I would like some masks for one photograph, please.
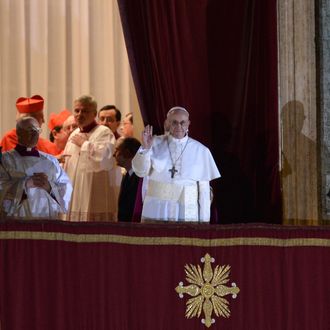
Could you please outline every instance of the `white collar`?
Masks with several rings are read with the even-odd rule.
[[[187,142],[188,138],[188,134],[186,134],[183,138],[179,139],[174,137],[170,134],[167,136],[169,137],[169,141],[170,143],[174,142],[176,144],[183,144]]]

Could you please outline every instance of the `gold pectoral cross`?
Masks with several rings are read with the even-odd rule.
[[[175,173],[178,172],[175,168],[175,165],[173,165],[171,169],[167,170],[170,172],[171,172],[171,178],[174,178]]]

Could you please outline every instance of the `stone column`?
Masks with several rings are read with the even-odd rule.
[[[315,12],[314,1],[308,0],[278,0],[278,11],[279,81],[279,98],[281,150],[281,172],[283,203],[283,224],[301,224],[308,225],[320,223],[318,190],[317,137],[316,75],[315,34]]]
[[[319,96],[320,100],[319,104],[320,110],[320,143],[321,147],[320,150],[321,158],[320,163],[321,169],[320,174],[321,180],[321,189],[320,187],[322,218],[325,223],[330,223],[330,196],[326,196],[330,189],[330,156],[329,152],[330,144],[330,0],[318,0],[317,13],[318,18],[317,25],[317,41],[319,46],[317,51],[319,75]]]

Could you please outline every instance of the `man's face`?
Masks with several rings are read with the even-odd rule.
[[[96,116],[96,109],[95,111],[91,105],[89,105],[83,104],[79,102],[75,102],[74,105],[74,111],[73,109],[74,114],[74,118],[78,126],[81,128],[85,127],[91,124],[94,120]]]
[[[45,122],[44,117],[43,111],[38,111],[40,112],[37,112],[29,114],[29,116],[33,117],[34,118],[38,121],[40,128],[44,122]]]
[[[116,160],[117,165],[121,167],[125,167],[127,160],[125,157],[123,150],[121,149],[124,149],[120,147],[120,144],[115,150],[114,156]]]
[[[134,133],[133,128],[133,126],[129,118],[125,118],[123,121],[123,135],[126,137],[133,137]]]
[[[31,148],[35,147],[37,143],[39,138],[39,134],[41,133],[41,129],[37,120],[31,119],[26,121],[25,121],[23,126],[21,128],[17,129],[18,143],[29,148]]]
[[[181,111],[176,111],[178,112],[174,112],[168,117],[167,121],[170,134],[175,138],[179,139],[183,138],[186,134],[188,130],[190,123],[188,115],[185,112]]]
[[[106,126],[111,129],[112,132],[116,132],[120,124],[120,121],[117,121],[116,118],[116,114],[115,110],[111,109],[109,110],[102,110],[99,114],[99,120],[100,124]]]
[[[60,131],[58,132],[55,130],[53,130],[53,132],[54,142],[59,146],[63,146],[63,149],[68,139],[69,135],[62,127]]]
[[[75,130],[78,126],[73,115],[71,115],[64,121],[62,130],[66,132],[68,136]]]

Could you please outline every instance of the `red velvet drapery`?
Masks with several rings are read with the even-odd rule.
[[[278,222],[281,218],[281,203],[278,158],[277,63],[276,0],[231,0],[226,1],[210,0],[183,1],[169,0],[151,1],[141,0],[118,0],[127,48],[135,84],[144,121],[154,126],[157,134],[163,131],[163,123],[167,110],[174,105],[182,105],[190,111],[192,123],[189,134],[208,146],[214,155],[222,175],[222,179],[214,181],[215,195],[215,206],[218,212],[220,223],[245,222]]]
[[[223,291],[222,298],[227,300],[230,315],[218,317],[212,309],[211,319],[216,320],[209,329],[244,330],[287,330],[328,330],[330,322],[329,268],[330,252],[330,228],[313,228],[254,225],[213,226],[203,225],[158,225],[93,223],[83,224],[35,221],[0,223],[0,315],[1,329],[8,330],[141,330],[208,329],[200,322],[205,316],[204,312],[189,319],[185,317],[188,299],[193,298],[185,292],[181,299],[175,289],[181,281],[184,287],[189,285],[184,265],[191,265],[202,270],[198,286],[203,289],[195,296],[219,295],[204,283],[219,283],[219,279],[213,279],[217,267],[230,266],[229,272],[224,271],[224,286],[233,289],[232,282],[240,290],[234,300],[232,293]],[[212,282],[203,272],[206,263],[202,259],[208,253],[214,260],[210,262]]]

